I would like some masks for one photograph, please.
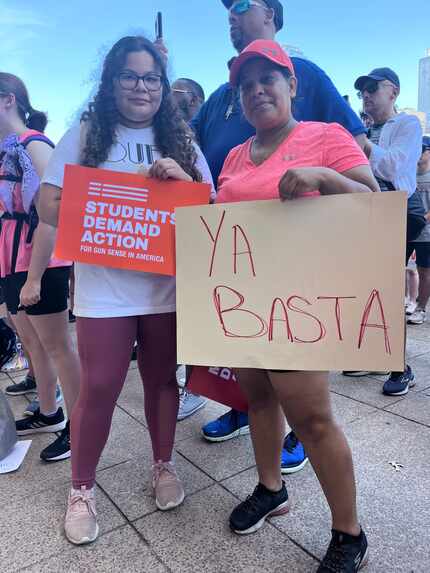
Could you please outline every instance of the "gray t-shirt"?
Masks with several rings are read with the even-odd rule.
[[[426,213],[430,213],[430,170],[425,173],[417,176],[417,191],[419,192],[423,202]],[[426,225],[419,236],[414,242],[430,242],[430,221]]]

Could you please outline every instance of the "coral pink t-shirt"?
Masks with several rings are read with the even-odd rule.
[[[215,203],[223,203],[244,201],[263,200],[279,198],[278,182],[288,169],[307,167],[326,167],[342,173],[352,168],[363,165],[370,165],[367,158],[352,136],[341,125],[334,123],[329,124],[318,122],[300,122],[274,152],[271,156],[258,166],[254,164],[251,158],[252,137],[244,143],[232,149],[226,159],[218,181],[218,191]],[[311,196],[320,195],[317,190],[306,195]]]

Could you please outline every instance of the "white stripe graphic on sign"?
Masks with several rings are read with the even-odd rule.
[[[106,193],[106,192],[111,193],[116,193],[120,195],[128,196],[132,197],[134,196],[146,198],[148,197],[148,194],[144,193],[143,194],[126,191],[123,191],[111,189],[106,189],[106,188],[101,192]]]
[[[145,198],[130,197],[117,195],[113,194],[103,193],[102,196],[105,197],[123,199],[127,199],[140,202],[147,202],[147,199]]]
[[[96,196],[100,197],[101,195],[101,193],[97,192],[93,192],[89,191],[88,194],[89,195]]]
[[[121,185],[108,184],[104,184],[104,187],[107,188],[118,190],[119,189],[131,191],[136,191],[148,193],[150,191],[147,189],[143,188],[139,188]]]

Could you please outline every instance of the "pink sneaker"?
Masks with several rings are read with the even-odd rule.
[[[96,518],[94,487],[88,490],[85,485],[78,490],[72,488],[69,494],[67,511],[66,512],[64,529],[67,539],[72,543],[76,545],[86,544],[95,541],[99,533],[99,529]]]
[[[179,506],[183,501],[185,496],[183,487],[181,482],[177,476],[173,462],[167,462],[157,461],[152,467],[153,476],[152,479],[152,484],[156,499],[156,504],[159,510],[165,511]]]

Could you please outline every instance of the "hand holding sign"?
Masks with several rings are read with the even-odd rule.
[[[172,179],[191,182],[193,181],[191,177],[184,171],[176,161],[170,158],[163,158],[155,161],[151,166],[148,173],[149,177],[153,177],[162,180]]]
[[[308,196],[319,190],[322,183],[325,169],[317,167],[310,167],[306,168],[288,169],[281,179],[279,185],[279,193],[281,200],[290,200],[305,196]]]

